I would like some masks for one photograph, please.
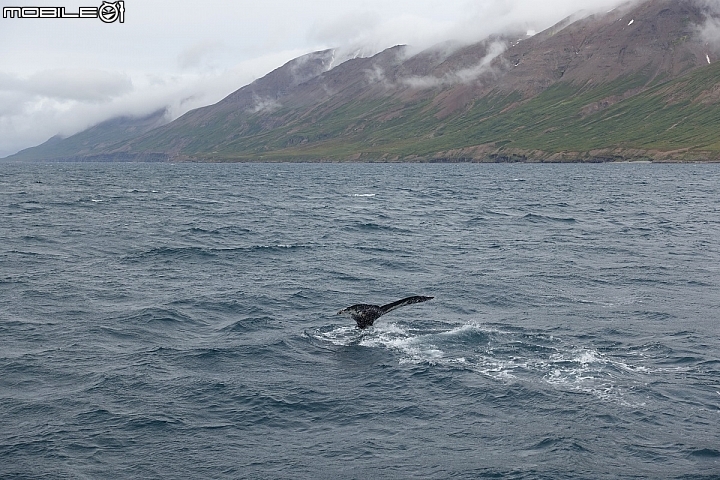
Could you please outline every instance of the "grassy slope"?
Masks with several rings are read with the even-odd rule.
[[[33,161],[63,158],[74,158],[103,152],[106,147],[134,137],[140,132],[146,131],[161,122],[165,111],[159,111],[142,118],[137,119],[129,118],[122,118],[102,123],[64,139],[54,138],[38,146],[21,151],[11,157],[15,161]]]
[[[527,104],[529,112],[547,116],[534,122],[527,117],[528,129],[516,137],[517,147],[539,149],[550,152],[570,151],[587,152],[597,149],[614,148],[672,151],[683,149],[705,150],[718,152],[718,142],[720,138],[720,104],[702,104],[696,100],[703,91],[717,82],[720,77],[720,64],[697,71],[673,82],[656,85],[641,93],[583,118],[579,113],[583,106],[602,99],[614,89],[619,93],[634,87],[640,79],[626,79],[608,87],[567,95],[560,95],[556,102],[549,101],[555,92],[567,89],[567,85],[558,85]]]
[[[438,158],[488,160],[494,157],[536,160],[590,160],[600,158],[720,159],[720,66],[720,61],[669,82],[656,81],[648,87],[649,74],[627,77],[599,86],[558,83],[530,100],[522,100],[520,94],[495,92],[477,100],[464,110],[441,120],[436,117],[431,94],[412,103],[402,103],[397,97],[343,100],[333,97],[305,112],[289,108],[267,113],[252,114],[233,112],[204,120],[156,129],[132,144],[130,152],[143,155],[168,152],[168,146],[177,145],[183,157],[210,161],[275,160],[320,160],[382,159],[429,160]],[[87,140],[85,131],[51,153],[72,155]],[[113,136],[107,132],[93,132],[106,135],[108,143]],[[708,99],[707,91],[715,92]]]
[[[351,103],[325,113],[318,111],[285,127],[235,140],[218,146],[215,154],[205,155],[207,145],[196,144],[190,155],[219,160],[248,159],[324,159],[374,158],[428,159],[443,156],[441,152],[457,151],[479,145],[493,145],[497,151],[523,151],[530,157],[546,158],[560,152],[575,152],[581,160],[597,150],[613,150],[630,158],[639,156],[637,151],[656,152],[678,152],[673,158],[684,159],[688,151],[700,151],[712,158],[720,158],[720,103],[699,102],[697,97],[717,84],[720,77],[720,62],[666,83],[658,82],[636,95],[621,100],[623,95],[644,87],[648,80],[642,75],[627,77],[599,87],[557,84],[528,101],[520,102],[517,94],[493,94],[478,100],[468,109],[450,119],[438,121],[427,101],[409,105],[391,104],[381,101]],[[587,107],[613,97],[616,102],[591,113],[583,114]],[[387,121],[378,121],[379,116],[393,108],[402,110],[402,115]]]

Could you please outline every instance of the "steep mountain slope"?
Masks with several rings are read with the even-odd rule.
[[[576,20],[570,18],[533,37],[513,33],[467,46],[442,45],[412,56],[407,47],[394,47],[369,58],[356,58],[334,66],[333,51],[318,52],[295,60],[213,105],[190,112],[167,125],[79,156],[103,155],[110,158],[218,161],[293,160],[415,160],[540,161],[638,159],[720,159],[720,61],[720,45],[707,44],[700,34],[700,27],[712,13],[703,0],[652,0]]]
[[[119,158],[104,153],[108,147],[122,141],[136,137],[167,123],[165,108],[142,117],[118,117],[98,124],[77,134],[64,139],[58,136],[53,137],[41,145],[23,150],[8,158],[15,160],[31,161],[36,160],[75,160],[85,158],[91,158],[95,161],[111,161]],[[160,155],[156,160],[163,160],[164,156]],[[144,160],[152,160],[149,156]]]
[[[622,7],[603,15],[594,15],[565,26],[561,24],[511,49],[505,57],[516,66],[509,77],[509,83],[506,87],[512,90],[522,90],[524,85],[532,85],[531,90],[540,91],[559,80],[575,84],[603,84],[632,73],[641,73],[650,80],[657,78],[673,78],[693,68],[707,64],[705,55],[709,53],[708,47],[698,35],[698,26],[705,21],[708,11],[703,2],[687,0],[645,2],[634,8]]]

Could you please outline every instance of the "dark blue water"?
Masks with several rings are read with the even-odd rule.
[[[0,478],[720,478],[720,165],[338,165],[0,164]],[[362,332],[335,312],[353,303],[387,303],[409,295],[432,295],[435,300],[393,311]]]

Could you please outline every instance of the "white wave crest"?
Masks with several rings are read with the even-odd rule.
[[[367,330],[359,330],[353,326],[337,327],[325,332],[316,332],[315,337],[339,346],[357,345],[369,348],[380,348],[397,353],[399,365],[425,365],[467,370],[498,381],[542,383],[560,390],[589,394],[601,399],[627,405],[641,406],[643,402],[631,402],[628,398],[629,392],[643,380],[637,378],[650,372],[641,365],[635,365],[604,354],[594,348],[582,348],[568,345],[552,335],[513,330],[505,330],[473,321],[444,330],[424,331],[395,323],[383,323]]]

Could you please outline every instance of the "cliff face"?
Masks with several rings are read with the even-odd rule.
[[[652,0],[577,20],[569,19],[530,38],[515,32],[467,46],[444,44],[411,56],[407,47],[394,47],[369,58],[356,58],[336,65],[333,51],[318,52],[297,58],[215,104],[188,113],[171,123],[110,142],[107,136],[93,144],[91,130],[83,132],[86,149],[75,149],[78,157],[90,158],[225,161],[262,160],[414,160],[543,161],[636,159],[720,159],[720,71],[714,62],[720,59],[720,46],[708,43],[699,31],[713,13],[702,0]],[[77,143],[72,137],[22,152],[28,158],[53,159],[53,147],[66,158]]]

